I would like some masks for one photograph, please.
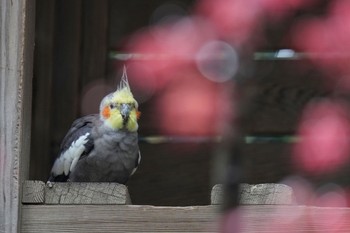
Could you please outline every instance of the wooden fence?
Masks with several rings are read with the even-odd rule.
[[[54,183],[48,186],[41,182],[28,181],[24,184],[22,203],[23,201],[21,226],[23,232],[29,233],[46,232],[174,232],[223,232],[227,233],[294,232],[350,232],[350,226],[349,220],[350,214],[350,208],[325,208],[295,205],[294,192],[289,186],[279,184],[241,185],[240,190],[240,202],[241,206],[226,213],[221,213],[222,193],[222,186],[218,185],[213,188],[211,195],[211,205],[201,206],[173,207],[166,207],[142,205],[131,205],[127,190],[124,185],[109,183]]]

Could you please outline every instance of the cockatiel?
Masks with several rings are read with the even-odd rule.
[[[141,158],[138,145],[138,122],[137,122],[139,115],[137,102],[134,98],[129,85],[125,68],[124,69],[122,79],[116,91],[104,97],[100,104],[100,110],[99,114],[88,115],[74,121],[70,129],[64,138],[61,145],[59,155],[52,168],[49,182],[53,181],[64,182],[62,181],[91,182],[115,182],[125,184],[129,178],[136,170],[140,162]]]

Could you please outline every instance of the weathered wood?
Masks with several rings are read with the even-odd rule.
[[[118,183],[79,183],[75,182],[57,183],[51,183],[51,185],[47,185],[41,181],[25,181],[23,187],[23,195],[22,202],[26,204],[57,204],[65,205],[74,204],[131,204],[131,200],[126,186]]]
[[[22,1],[0,0],[0,89],[0,195],[0,232],[13,233],[18,232],[18,221],[20,221],[20,210],[19,206],[20,200],[20,185],[22,180],[28,177],[31,118],[32,68],[34,41],[34,29],[35,1]]]
[[[211,203],[212,205],[221,204],[223,203],[223,193],[224,195],[223,185],[219,184],[217,184],[213,186],[211,193]]]
[[[121,232],[125,233],[130,232],[218,232],[218,229],[226,229],[222,232],[256,233],[266,232],[270,233],[289,232],[297,233],[320,232],[350,232],[350,208],[327,208],[299,206],[262,205],[242,206],[235,210],[225,218],[221,218],[214,206],[180,207],[125,206],[102,205],[58,206],[36,205],[23,205],[22,233],[59,232],[82,232],[86,233],[95,232]],[[226,219],[226,222],[222,222],[221,219]]]
[[[245,205],[255,205],[259,204],[268,205],[289,205],[295,203],[294,196],[292,188],[286,185],[282,184],[259,184],[255,185],[243,184],[242,183],[240,193],[240,204]]]
[[[104,205],[85,205],[75,206],[69,205],[65,206],[29,205],[25,205],[23,209],[22,233],[26,233],[33,232],[37,233],[44,232],[82,232],[86,233],[93,232],[165,232],[217,232],[217,228],[215,223],[217,215],[214,206],[182,207],[163,207],[141,206],[126,206]]]
[[[243,184],[240,185],[240,199],[239,201],[241,205],[290,205],[295,203],[294,196],[292,188],[286,185],[282,184],[275,184],[269,183],[271,184],[259,184],[255,185]],[[217,205],[223,203],[223,185],[218,184],[213,187],[211,194],[211,204]]]
[[[236,213],[239,219],[240,233],[260,233],[264,232],[269,233],[289,232],[298,233],[321,232],[350,232],[350,224],[348,220],[350,217],[350,208],[326,208],[306,206],[291,206],[261,205],[259,206],[241,206]]]
[[[23,183],[22,194],[22,203],[42,204],[44,203],[45,199],[45,183],[41,181],[26,181]]]
[[[128,192],[126,186],[121,184],[113,183],[83,183],[68,182],[64,183],[52,183],[52,188],[45,188],[45,204],[130,204],[130,200]]]

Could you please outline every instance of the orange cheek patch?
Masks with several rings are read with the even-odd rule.
[[[136,115],[137,119],[140,119],[141,115],[141,112],[140,111],[136,111]]]
[[[102,112],[103,117],[107,119],[108,118],[110,117],[110,109],[107,105],[106,108],[105,106]]]

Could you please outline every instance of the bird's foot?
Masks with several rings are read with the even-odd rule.
[[[53,186],[52,182],[51,181],[47,181],[46,185],[48,186],[46,187],[52,188]]]

